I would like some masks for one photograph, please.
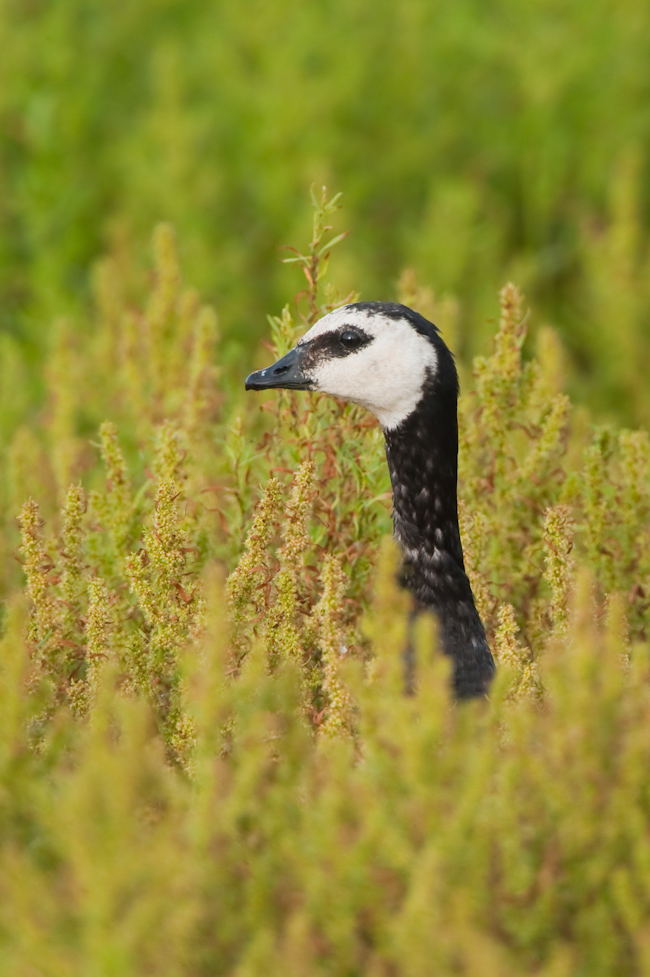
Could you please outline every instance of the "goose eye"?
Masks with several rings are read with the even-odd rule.
[[[350,351],[355,350],[363,344],[363,337],[357,332],[351,329],[347,329],[340,335],[340,342],[345,348],[345,349]]]

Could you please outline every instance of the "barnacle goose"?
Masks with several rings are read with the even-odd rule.
[[[465,570],[457,515],[458,377],[452,355],[435,326],[420,314],[401,304],[386,302],[358,302],[334,310],[315,323],[290,352],[268,368],[252,373],[246,380],[246,390],[281,388],[320,391],[364,406],[376,415],[383,429],[393,493],[394,534],[404,553],[404,582],[413,595],[416,610],[432,609],[438,618],[443,650],[453,659],[453,688],[458,699],[479,696],[486,692],[494,672],[494,664]]]

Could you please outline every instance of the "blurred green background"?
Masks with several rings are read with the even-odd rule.
[[[314,183],[345,193],[339,229],[352,228],[351,240],[336,258],[336,281],[368,298],[394,298],[399,273],[408,266],[439,295],[454,294],[460,303],[458,350],[463,357],[482,349],[493,328],[497,290],[507,278],[517,281],[535,312],[532,328],[546,321],[558,327],[569,356],[572,392],[601,416],[639,424],[650,420],[650,398],[646,377],[650,363],[650,277],[648,163],[650,152],[650,5],[644,0],[540,0],[526,5],[517,0],[325,0],[295,4],[262,0],[144,0],[122,5],[78,0],[5,0],[0,9],[0,379],[21,369],[26,391],[20,414],[38,399],[38,376],[53,319],[68,313],[81,329],[88,318],[93,262],[111,252],[123,267],[145,267],[151,228],[162,219],[176,226],[185,273],[220,312],[221,327],[243,367],[252,357],[251,347],[267,329],[265,314],[277,311],[295,291],[295,272],[278,261],[283,244],[302,244],[309,221],[309,186]]]

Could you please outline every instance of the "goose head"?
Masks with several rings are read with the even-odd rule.
[[[359,302],[336,309],[324,316],[303,336],[292,350],[270,367],[252,373],[246,380],[246,389],[255,390],[278,388],[319,391],[361,405],[375,414],[386,432],[397,429],[417,408],[425,397],[445,392],[457,398],[458,384],[453,358],[435,326],[418,313],[401,304],[384,302]]]

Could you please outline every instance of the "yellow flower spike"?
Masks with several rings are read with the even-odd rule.
[[[479,395],[484,397],[488,416],[486,420],[494,430],[498,419],[498,410],[512,406],[518,383],[522,375],[521,350],[526,334],[526,324],[522,312],[523,298],[515,285],[508,283],[500,292],[501,317],[498,331],[494,340],[494,352],[488,359],[478,358],[475,362],[475,374]]]
[[[609,449],[609,437],[606,429],[601,429],[596,431],[591,443],[584,453],[584,474],[582,500],[585,516],[587,552],[591,565],[600,567],[600,575],[606,589],[611,589],[611,558],[602,546],[607,518],[607,490],[609,475],[606,455]]]
[[[464,501],[460,499],[458,507],[459,523],[464,556],[465,566],[474,595],[477,609],[482,620],[486,621],[493,605],[493,600],[489,592],[488,583],[482,571],[485,550],[488,539],[488,521],[485,515],[479,510],[471,511]]]
[[[128,472],[119,443],[116,426],[111,422],[104,422],[100,427],[99,431],[101,442],[101,455],[107,471],[107,477],[112,491],[119,492],[129,483]]]
[[[283,541],[278,554],[279,569],[274,579],[274,599],[262,624],[270,663],[274,665],[278,657],[284,657],[301,663],[303,655],[303,644],[301,630],[297,620],[300,593],[302,589],[301,577],[303,553],[309,544],[308,521],[312,510],[315,469],[313,463],[308,461],[301,466],[295,476],[293,486],[287,507],[287,514],[282,527]]]
[[[499,606],[498,617],[498,627],[495,633],[494,644],[494,653],[498,666],[504,666],[512,671],[513,678],[507,693],[507,698],[514,700],[527,696],[538,697],[541,693],[541,687],[536,665],[528,648],[522,646],[517,637],[519,629],[515,615],[515,611],[511,604],[506,603]]]
[[[125,561],[124,568],[125,575],[143,613],[146,621],[150,625],[154,625],[158,618],[158,606],[150,578],[150,574],[145,551],[142,550],[134,554],[129,555]]]
[[[92,577],[88,582],[88,609],[84,626],[86,671],[85,678],[72,680],[68,688],[68,696],[74,713],[85,720],[90,717],[96,700],[103,670],[109,656],[111,626],[109,593],[105,581],[97,577]]]
[[[548,460],[553,456],[558,454],[561,448],[561,442],[567,431],[571,405],[568,397],[562,393],[556,395],[550,402],[545,409],[540,431],[527,456],[517,472],[517,480],[521,491],[525,491],[531,482],[543,475]]]
[[[154,474],[159,481],[178,479],[184,459],[183,435],[177,423],[171,420],[166,420],[157,431],[153,469]]]
[[[133,524],[135,509],[130,477],[119,442],[116,427],[112,422],[104,422],[100,427],[100,453],[106,469],[106,487],[104,491],[91,492],[90,499],[91,507],[105,528],[111,533],[115,550],[122,559],[129,549],[134,528]]]
[[[226,586],[226,595],[230,610],[232,626],[233,642],[236,651],[241,652],[247,647],[249,639],[245,625],[251,614],[259,614],[266,605],[263,588],[269,575],[269,544],[278,531],[278,523],[283,503],[279,482],[274,478],[270,478],[266,486],[263,495],[257,505],[251,527],[246,538],[245,548],[237,566],[229,576]]]
[[[21,553],[26,581],[26,592],[30,607],[30,614],[27,636],[34,662],[55,679],[60,671],[60,649],[61,627],[59,606],[53,596],[51,574],[54,565],[42,539],[42,522],[38,505],[30,499],[22,507],[18,520],[21,532]]]
[[[87,505],[84,489],[81,485],[71,485],[68,490],[62,511],[61,556],[63,569],[61,584],[61,593],[65,600],[75,609],[79,600],[79,590],[84,572],[83,559],[83,542],[85,534],[82,521]]]
[[[349,735],[353,732],[354,702],[351,694],[340,674],[340,664],[347,652],[347,637],[342,627],[342,615],[343,601],[347,580],[338,561],[332,556],[328,555],[323,562],[321,573],[323,588],[322,597],[313,612],[317,640],[321,651],[323,664],[323,686],[328,698],[328,705],[321,731],[329,735]]]
[[[544,531],[545,567],[544,576],[551,590],[552,602],[550,610],[554,628],[558,634],[566,635],[567,623],[567,607],[574,574],[575,560],[572,553],[573,548],[574,524],[570,507],[561,504],[547,509],[544,521]]]

